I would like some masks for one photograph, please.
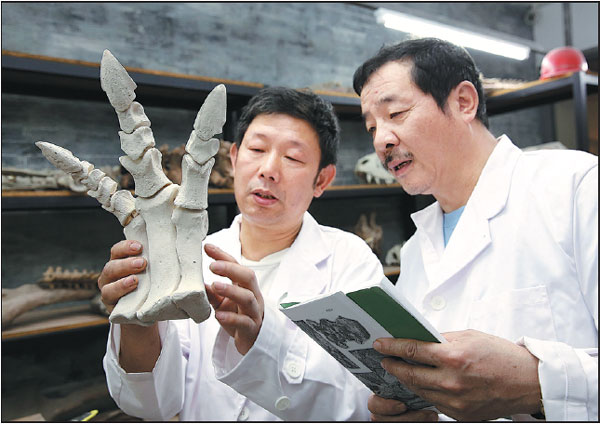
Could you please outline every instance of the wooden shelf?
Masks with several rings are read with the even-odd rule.
[[[102,326],[108,326],[108,318],[91,311],[89,301],[84,304],[59,308],[42,308],[30,311],[17,317],[9,328],[2,330],[2,341],[15,339],[78,329]]]
[[[524,83],[522,87],[514,89],[500,90],[495,92],[488,96],[486,103],[487,111],[490,116],[497,114],[550,103],[562,100],[573,98],[576,89],[579,84],[583,85],[587,94],[595,92],[597,93],[598,79],[597,75],[590,74],[578,72],[546,80],[538,80]]]
[[[573,99],[573,105],[576,136],[576,148],[583,151],[590,151],[590,147],[587,122],[587,95],[598,92],[598,74],[575,72],[563,76],[550,79],[534,81],[524,84],[521,88],[496,92],[490,95],[486,101],[488,116],[552,103],[563,100]]]
[[[400,267],[398,266],[383,266],[384,272],[384,273],[387,277],[391,277],[398,276],[400,272]]]

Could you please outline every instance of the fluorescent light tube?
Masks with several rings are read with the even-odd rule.
[[[382,24],[387,28],[398,30],[407,33],[422,37],[434,37],[446,40],[464,47],[471,48],[506,57],[518,60],[524,60],[528,58],[530,53],[530,48],[524,45],[477,33],[465,30],[398,12],[394,12],[380,8],[375,11],[377,22]]]

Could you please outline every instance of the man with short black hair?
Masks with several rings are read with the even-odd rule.
[[[207,293],[216,314],[198,325],[191,320],[163,321],[147,327],[132,325],[111,325],[104,363],[110,393],[122,410],[131,415],[153,420],[168,420],[177,414],[180,420],[208,421],[339,420],[366,420],[370,416],[367,407],[368,389],[278,311],[278,304],[287,296],[296,300],[328,292],[357,288],[363,284],[379,282],[384,276],[381,265],[366,243],[353,234],[318,224],[307,211],[313,197],[319,197],[334,178],[339,134],[338,124],[331,105],[312,93],[277,87],[262,89],[243,110],[238,124],[237,139],[230,152],[234,173],[234,193],[240,212],[230,227],[207,236],[204,246],[203,270]],[[110,308],[137,285],[137,275],[146,265],[140,255],[140,244],[132,240],[124,240],[112,247],[111,256],[99,279],[103,302]]]
[[[549,151],[521,152],[506,135],[496,138],[489,131],[478,70],[466,50],[439,39],[408,40],[382,49],[355,71],[354,88],[360,96],[363,116],[379,159],[409,194],[432,194],[436,202],[411,216],[418,230],[405,244],[401,253],[402,270],[396,286],[445,337],[448,343],[431,343],[400,339],[379,339],[373,346],[380,352],[393,357],[382,361],[385,368],[420,396],[434,404],[444,414],[460,420],[477,421],[512,416],[517,419],[545,418],[549,420],[598,421],[598,158],[579,151]],[[371,395],[369,404],[373,419],[384,421],[438,420],[434,411],[408,411],[403,403]],[[425,364],[411,365],[394,356]]]

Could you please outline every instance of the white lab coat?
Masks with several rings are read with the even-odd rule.
[[[475,329],[523,344],[540,360],[539,373],[546,419],[556,421],[568,420],[585,421],[598,419],[598,160],[596,156],[578,151],[537,151],[524,153],[503,135],[489,159],[445,249],[443,244],[442,211],[437,202],[411,216],[418,229],[401,251],[401,273],[396,287],[442,332]]]
[[[364,241],[350,233],[317,224],[310,214],[305,213],[301,230],[280,264],[276,279],[277,283],[265,301],[266,305],[263,324],[255,344],[245,356],[239,355],[226,332],[219,333],[220,326],[213,316],[201,324],[188,320],[160,322],[159,329],[163,345],[161,353],[153,371],[148,373],[125,373],[118,363],[120,325],[111,325],[104,365],[111,395],[121,409],[131,415],[154,420],[167,420],[179,413],[179,420],[226,421],[245,420],[271,421],[280,419],[306,421],[311,420],[369,420],[367,401],[370,391],[276,309],[276,303],[287,295],[288,299],[300,300],[323,293],[356,288],[365,284],[380,282],[383,275],[381,264]],[[240,215],[229,228],[208,236],[206,241],[220,247],[238,260],[242,254],[239,238]],[[204,255],[204,276],[207,284],[224,279],[213,274],[207,269],[211,259]],[[241,394],[217,379],[215,373],[225,382],[246,395]]]

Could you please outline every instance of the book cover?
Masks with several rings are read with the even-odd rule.
[[[380,363],[384,356],[371,347],[376,338],[385,337],[406,338],[434,342],[444,342],[443,336],[408,302],[397,293],[389,280],[385,277],[379,284],[347,293],[337,292],[302,302],[290,302],[282,304],[280,310],[302,330],[378,396],[401,400],[411,409],[429,408],[433,406],[417,396],[381,367]]]

